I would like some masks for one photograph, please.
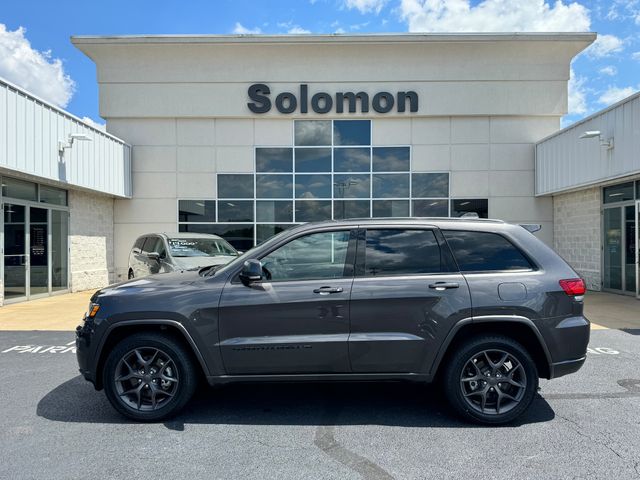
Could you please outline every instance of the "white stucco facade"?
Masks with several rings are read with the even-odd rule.
[[[213,201],[219,198],[218,175],[256,173],[256,149],[263,147],[294,147],[294,123],[303,120],[371,119],[371,146],[404,146],[410,149],[410,174],[433,172],[448,173],[447,203],[459,199],[480,199],[487,202],[489,216],[509,221],[543,224],[539,237],[552,246],[554,212],[552,198],[535,198],[535,143],[558,130],[561,116],[566,113],[569,64],[572,58],[594,40],[594,34],[503,34],[491,35],[290,36],[100,37],[74,37],[72,42],[96,62],[100,92],[100,113],[107,122],[107,130],[132,145],[132,199],[114,200],[114,251],[116,279],[126,278],[127,258],[134,238],[145,232],[178,230],[179,200]],[[303,112],[300,85],[307,85],[309,96],[324,91],[334,98],[335,92],[366,92],[372,99],[376,92],[415,92],[420,102],[417,111],[379,113],[370,108],[368,112],[337,113],[335,104],[328,113]],[[274,107],[266,113],[253,113],[249,108],[248,87],[257,83],[268,85],[272,103],[281,91],[295,94],[298,105],[292,113],[281,113]]]

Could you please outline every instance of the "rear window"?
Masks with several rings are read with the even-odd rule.
[[[366,237],[365,262],[365,276],[403,275],[437,273],[441,271],[441,252],[433,231],[427,230],[381,229],[367,230]]]
[[[463,231],[443,230],[444,235],[452,251],[461,271],[471,272],[476,271],[498,271],[521,270],[530,270],[534,267],[525,256],[508,240],[504,237],[494,233],[470,231]]]

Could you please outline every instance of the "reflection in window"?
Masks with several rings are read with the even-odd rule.
[[[449,189],[449,173],[412,173],[412,197],[417,198],[424,197],[429,198],[448,197]]]
[[[470,216],[476,216],[480,218],[488,218],[488,199],[458,199],[454,200],[451,200],[451,217],[461,217],[465,215]]]
[[[337,219],[359,218],[366,217],[370,217],[370,203],[368,200],[364,201],[360,200],[334,200],[334,218]]]
[[[213,200],[179,200],[179,222],[216,222],[216,202]]]
[[[334,171],[339,172],[369,172],[371,168],[371,152],[370,148],[339,148],[334,150]]]
[[[373,200],[373,208],[372,217],[409,217],[409,200]]]
[[[296,172],[331,172],[331,148],[297,148],[295,151],[295,166]]]
[[[297,238],[291,241],[260,259],[267,276],[267,280],[275,281],[292,280],[323,279],[339,278],[343,277],[350,232],[346,231],[316,233]]]
[[[220,200],[218,203],[218,222],[250,222],[254,220],[253,201],[231,200]]]
[[[265,222],[269,223],[280,222],[293,222],[293,201],[264,201],[258,200],[256,203],[256,222]]]
[[[409,147],[373,147],[373,172],[400,172],[404,171],[408,172],[410,169],[410,152]]]
[[[259,244],[265,241],[275,235],[296,225],[294,224],[258,224],[256,231],[256,244]]]
[[[319,175],[296,175],[295,180],[295,194],[296,198],[308,199],[321,198],[331,198],[331,175]]]
[[[67,205],[67,191],[62,189],[57,188],[43,185],[41,185],[39,189],[40,189],[40,203],[46,203],[65,206]]]
[[[332,218],[331,213],[331,200],[324,201],[314,200],[296,200],[295,205],[295,221],[303,223],[317,221],[329,220]]]
[[[217,174],[217,182],[218,198],[246,198],[250,199],[254,197],[254,191],[253,187],[254,177],[252,174]]]
[[[369,198],[370,194],[370,174],[355,174],[351,175],[337,174],[334,177],[334,198]]]
[[[371,145],[371,122],[368,120],[334,120],[334,145]]]
[[[331,145],[331,120],[306,120],[304,121],[298,121],[294,122],[294,128],[295,146],[327,146]]]
[[[448,208],[449,200],[413,200],[413,217],[446,217],[449,215]]]
[[[529,270],[533,267],[528,260],[510,241],[498,234],[473,231],[442,231],[456,259],[461,271],[490,271],[513,270]]]
[[[32,201],[37,201],[37,184],[30,182],[7,177],[2,177],[2,184],[1,191],[3,197],[7,197]]]
[[[365,262],[365,276],[403,275],[437,273],[441,271],[441,258],[440,249],[434,234],[431,230],[413,230],[390,229],[386,230],[367,230],[366,237]]]
[[[256,174],[256,198],[292,198],[293,194],[293,175],[265,174]]]
[[[409,174],[373,174],[373,190],[372,194],[373,198],[409,198]]]
[[[217,224],[179,224],[179,231],[184,232],[203,233],[214,234],[222,237],[239,251],[245,251],[253,247],[254,243],[254,224],[227,224],[219,223]]]
[[[606,205],[606,203],[612,203],[626,201],[634,199],[634,182],[629,182],[623,184],[615,185],[603,188],[603,201]]]
[[[293,148],[256,148],[256,172],[292,172],[293,164]]]

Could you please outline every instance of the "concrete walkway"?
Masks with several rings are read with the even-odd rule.
[[[64,331],[75,330],[76,326],[80,324],[83,316],[87,309],[89,301],[95,290],[63,294],[25,302],[7,305],[0,307],[0,331],[36,330],[43,331]]]
[[[588,292],[585,298],[585,316],[592,322],[607,328],[626,330],[636,330],[640,333],[640,301],[634,297],[616,294],[600,292]]]
[[[7,305],[0,308],[0,330],[17,330],[65,331],[74,330],[76,326],[80,324],[82,317],[87,309],[90,297],[95,290],[54,296],[22,303]],[[608,293],[596,292],[588,292],[585,298],[585,313],[587,317],[593,324],[594,329],[608,328],[640,331],[640,301],[632,297]]]

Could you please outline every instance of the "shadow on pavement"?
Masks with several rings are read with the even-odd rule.
[[[202,387],[183,411],[179,415],[164,423],[166,427],[175,430],[182,430],[185,424],[311,425],[380,425],[414,427],[426,427],[469,428],[474,426],[457,419],[449,409],[435,386],[396,382],[381,382],[377,383],[274,383],[234,384],[221,387]],[[55,388],[41,399],[37,406],[37,415],[53,421],[96,423],[135,423],[121,416],[113,410],[103,392],[95,391],[91,385],[78,376]],[[510,426],[550,421],[555,417],[555,413],[544,399],[537,395],[529,411]]]

